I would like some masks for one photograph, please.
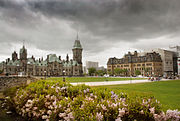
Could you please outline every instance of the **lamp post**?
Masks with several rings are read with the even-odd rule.
[[[63,82],[65,82],[65,75],[64,77],[65,73],[65,70],[63,70]]]
[[[46,80],[46,71],[44,71],[45,78]]]

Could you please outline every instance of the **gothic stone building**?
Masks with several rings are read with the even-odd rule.
[[[69,57],[67,54],[66,59],[67,60],[63,60],[62,61],[61,56],[57,57],[56,54],[51,54],[47,55],[47,59],[43,60],[43,57],[42,59],[34,60],[36,59],[32,56],[31,58],[27,58],[27,50],[24,45],[20,50],[20,54],[19,52],[20,58],[18,58],[18,54],[14,51],[12,54],[12,59],[11,61],[9,57],[5,62],[0,63],[0,67],[4,72],[4,74],[15,75],[19,75],[38,76],[82,76],[83,72],[82,67],[82,51],[83,49],[81,45],[80,40],[76,39],[72,50],[73,52],[73,59],[69,59]]]
[[[163,73],[162,64],[161,56],[159,54],[155,52],[151,53],[146,53],[145,55],[141,56],[138,55],[137,51],[135,51],[134,54],[133,54],[129,52],[127,53],[129,54],[125,54],[123,58],[119,59],[115,58],[109,58],[107,65],[107,71],[113,75],[115,74],[114,71],[114,69],[118,68],[120,69],[127,70],[127,76],[135,76],[136,74],[135,75],[136,70],[139,70],[143,76],[162,76]]]

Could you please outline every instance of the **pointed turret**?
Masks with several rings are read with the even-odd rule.
[[[73,60],[77,61],[79,64],[82,64],[82,51],[83,49],[81,45],[80,41],[78,37],[78,32],[77,34],[77,38],[74,43],[73,50],[72,48],[73,54]]]
[[[68,63],[69,61],[69,57],[67,53],[66,60]]]
[[[22,60],[26,60],[27,58],[27,50],[24,45],[23,46],[20,50],[20,59]]]

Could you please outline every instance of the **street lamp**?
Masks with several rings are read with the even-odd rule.
[[[130,75],[130,83],[132,83],[132,75]]]
[[[45,76],[45,80],[46,78],[46,71],[44,71],[45,75],[44,73]]]
[[[66,71],[64,69],[63,72],[63,82],[65,82],[65,77],[64,76]]]

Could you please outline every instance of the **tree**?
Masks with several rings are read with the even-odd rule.
[[[135,73],[136,77],[138,75],[141,75],[141,71],[140,70],[136,70]]]
[[[106,72],[102,70],[100,70],[96,71],[96,72],[98,76],[102,76],[106,74]]]
[[[4,73],[3,72],[3,70],[0,70],[0,74]]]
[[[113,75],[111,71],[108,71],[109,76],[112,76]]]
[[[144,71],[146,76],[150,75],[149,74],[149,68],[145,68]]]
[[[126,77],[128,73],[128,70],[127,69],[123,69],[123,72]]]
[[[88,68],[88,73],[90,76],[94,76],[92,75],[96,73],[96,69],[92,67],[93,68]]]
[[[114,71],[115,75],[119,75],[118,76],[124,71],[121,69],[118,68],[114,69]]]

